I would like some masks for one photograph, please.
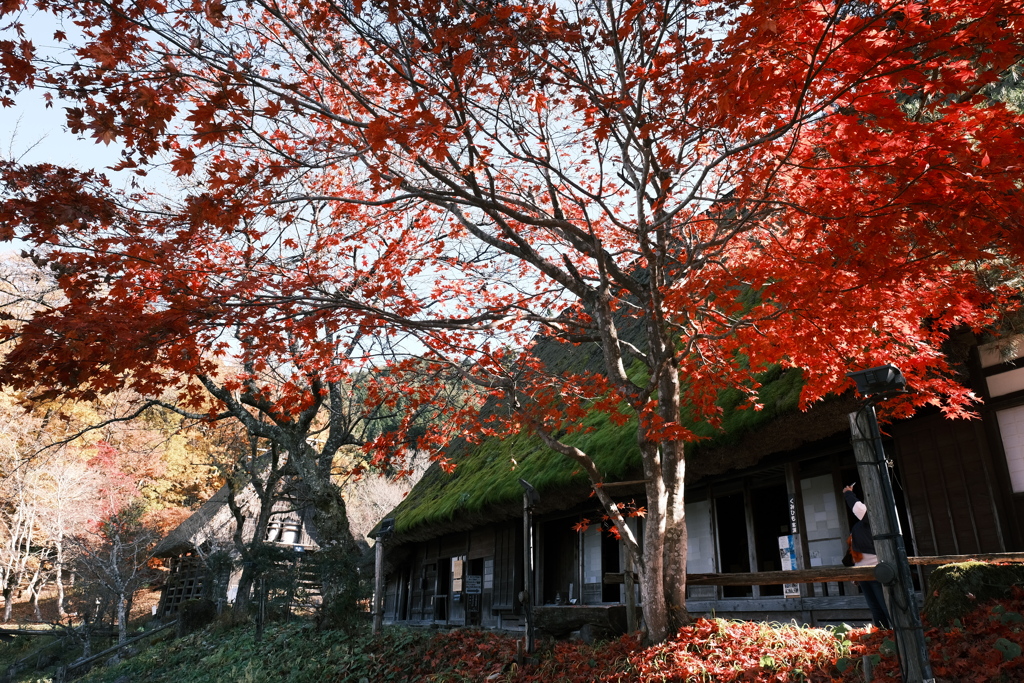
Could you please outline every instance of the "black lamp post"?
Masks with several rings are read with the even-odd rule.
[[[893,366],[887,365],[847,374],[857,383],[857,390],[865,399],[864,408],[850,415],[855,454],[869,512],[871,528],[880,562],[875,569],[876,579],[882,584],[890,609],[900,656],[904,683],[926,683],[934,681],[917,604],[905,545],[896,508],[895,500],[875,408],[878,402],[907,391],[907,383],[901,372]]]
[[[540,501],[539,495],[532,485],[520,477],[519,482],[524,491],[523,500],[524,545],[524,589],[520,595],[520,599],[524,607],[526,626],[525,650],[527,654],[532,654],[535,649],[535,641],[533,611],[533,595],[532,597],[534,568],[533,557],[533,535],[532,510]]]

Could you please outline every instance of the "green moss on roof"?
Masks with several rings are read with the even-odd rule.
[[[399,534],[424,525],[448,522],[462,516],[471,516],[493,506],[518,503],[523,495],[518,478],[528,481],[541,493],[587,482],[585,473],[571,460],[547,448],[536,435],[521,433],[507,438],[490,438],[477,445],[462,444],[447,455],[458,464],[453,474],[446,474],[437,467],[432,468],[393,513]],[[780,415],[797,409],[802,382],[800,371],[775,368],[759,377],[762,386],[759,393],[762,410],[745,407],[743,393],[735,390],[723,392],[718,402],[723,409],[722,430],[691,420],[687,426],[706,438],[689,449],[694,456],[705,448],[728,445]],[[641,468],[640,452],[636,442],[636,420],[631,420],[621,426],[613,424],[605,413],[593,413],[585,423],[591,430],[566,437],[565,441],[591,455],[607,481],[620,480]]]
[[[587,481],[586,475],[573,461],[546,447],[537,435],[520,433],[503,439],[491,438],[477,445],[460,447],[461,452],[450,456],[458,465],[450,476],[436,467],[429,471],[394,512],[397,532],[402,532],[426,524],[449,521],[461,515],[472,515],[490,506],[521,501],[523,491],[518,482],[519,477],[528,480],[540,493]],[[590,454],[609,480],[621,479],[629,470],[640,466],[640,454],[635,439],[636,422],[632,421],[621,427],[614,425],[605,414],[596,413],[587,418],[587,426],[593,430],[567,437],[566,441]]]
[[[775,367],[760,375],[758,379],[761,384],[757,397],[762,408],[758,411],[745,402],[746,394],[736,389],[727,389],[721,393],[717,402],[723,411],[720,430],[705,423],[692,424],[691,430],[708,439],[694,444],[690,451],[698,452],[705,448],[726,446],[738,442],[742,437],[782,415],[798,409],[803,382],[802,371]]]

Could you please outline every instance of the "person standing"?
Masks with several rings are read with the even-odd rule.
[[[843,489],[844,499],[858,521],[852,526],[850,546],[854,560],[854,566],[875,566],[878,562],[872,533],[865,504],[858,499],[851,484]],[[881,585],[878,581],[856,581],[864,595],[872,615],[872,620],[875,626],[890,630],[892,622],[885,603]]]

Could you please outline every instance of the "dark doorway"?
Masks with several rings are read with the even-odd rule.
[[[609,532],[610,523],[602,526],[601,541],[601,553],[602,575],[610,573],[619,573],[621,570],[619,553],[620,549],[620,540]],[[620,583],[602,583],[602,602],[620,602]]]
[[[430,562],[421,565],[415,585],[413,595],[413,606],[411,619],[431,620],[434,618],[435,607],[434,603],[435,591],[437,584],[437,562]]]
[[[448,621],[448,601],[451,583],[451,558],[443,558],[438,560],[437,565],[436,588],[434,599],[434,610],[433,619],[436,621]]]
[[[543,575],[543,604],[554,604],[560,596],[562,602],[568,604],[571,585],[574,598],[578,593],[576,552],[579,534],[573,529],[571,519],[562,519],[544,523],[543,528]]]
[[[402,569],[397,598],[397,619],[400,621],[405,621],[409,619],[409,605],[410,595],[412,591],[412,583],[413,579],[411,566],[407,566]]]
[[[755,543],[758,564],[757,571],[782,571],[778,537],[790,534],[788,491],[784,484],[750,490],[750,498],[753,512]],[[783,596],[783,587],[779,585],[760,586],[760,596]]]
[[[744,497],[742,492],[718,497],[715,501],[715,510],[717,523],[719,552],[722,573],[739,573],[751,571],[747,533]],[[752,586],[723,586],[723,597],[747,597],[753,595]]]
[[[470,625],[480,625],[482,609],[482,592],[484,568],[484,559],[472,559],[467,562],[467,573],[464,584],[464,589],[466,612],[466,623]]]

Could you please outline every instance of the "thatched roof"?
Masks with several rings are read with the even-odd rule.
[[[153,554],[157,557],[171,557],[190,552],[203,546],[232,546],[235,521],[228,504],[228,485],[219,490],[194,513],[166,536],[157,546]],[[288,486],[274,505],[272,514],[297,513],[301,521],[304,544],[316,546],[321,542],[312,523],[313,509],[297,499],[295,490]],[[236,494],[236,501],[245,517],[242,535],[247,541],[252,538],[260,504],[255,488],[250,483]]]
[[[228,486],[226,485],[219,490],[194,513],[173,530],[159,543],[154,551],[155,557],[171,557],[190,552],[207,542],[230,542],[234,527],[234,520],[228,505]],[[247,486],[237,497],[239,504],[248,512],[258,505],[258,498],[252,486]]]
[[[522,513],[522,489],[517,481],[523,477],[542,495],[537,513],[570,508],[587,500],[591,491],[587,477],[571,460],[545,447],[538,437],[525,432],[506,438],[490,438],[475,446],[462,441],[452,445],[447,455],[459,465],[451,475],[434,465],[390,516],[396,519],[396,544],[427,539],[517,517]],[[761,376],[760,400],[764,409],[756,411],[744,406],[740,392],[724,392],[718,401],[723,410],[723,426],[719,431],[703,423],[686,425],[708,439],[690,447],[687,457],[687,481],[693,483],[705,477],[751,466],[769,454],[783,452],[838,433],[848,428],[847,415],[854,407],[853,397],[831,398],[802,413],[797,407],[802,384],[800,371],[776,369]],[[619,427],[602,414],[595,413],[586,419],[591,431],[564,439],[591,455],[609,482],[642,478],[635,420]],[[557,361],[560,366],[572,361],[563,357]]]

